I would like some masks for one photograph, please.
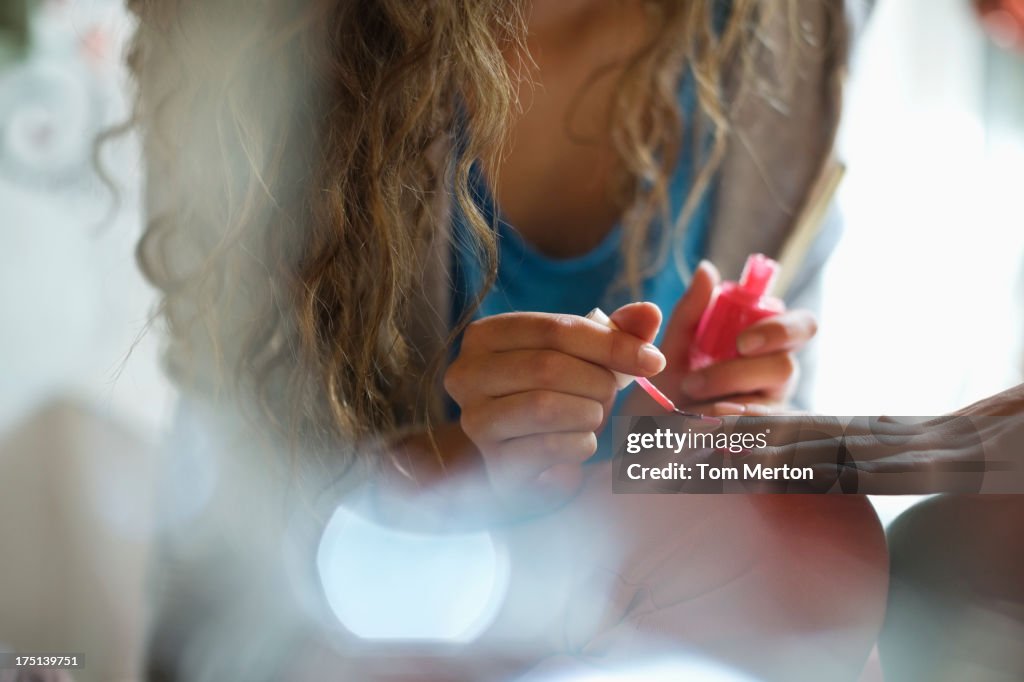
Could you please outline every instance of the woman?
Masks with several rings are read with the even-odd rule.
[[[276,628],[264,637],[283,647],[305,629],[287,626],[274,561],[257,563],[269,577],[241,587],[226,577],[214,594],[197,587],[252,561],[281,523],[268,511],[265,526],[254,520],[279,484],[265,469],[284,464],[318,495],[330,484],[378,492],[390,521],[409,498],[415,514],[482,521],[503,538],[511,555],[512,587],[494,623],[457,658],[461,674],[427,666],[423,679],[496,677],[633,656],[631,632],[658,651],[698,650],[771,678],[856,677],[879,626],[885,589],[885,551],[878,523],[863,499],[613,496],[598,439],[610,416],[654,409],[637,391],[617,398],[612,371],[653,377],[677,403],[717,413],[770,412],[786,404],[797,374],[794,356],[814,335],[814,317],[797,309],[750,329],[739,341],[742,358],[693,372],[685,362],[690,338],[719,276],[703,257],[732,272],[750,251],[778,252],[831,160],[846,35],[841,5],[831,2],[529,2],[279,1],[254,10],[249,3],[133,1],[141,25],[130,59],[140,90],[138,114],[149,160],[152,217],[139,249],[142,267],[161,290],[171,341],[169,360],[222,464],[224,487],[190,529],[167,542],[171,559],[187,555],[193,572],[169,593],[153,639],[151,671],[192,679],[234,669],[195,642],[200,631],[251,643],[265,596],[273,593]],[[791,303],[811,293],[821,259],[815,257],[797,277]],[[597,304],[613,311],[617,332],[578,317]],[[581,590],[594,613],[570,629],[575,597]],[[534,586],[527,615],[510,616],[526,583]],[[565,531],[598,525],[606,543]],[[211,530],[223,522],[231,550]],[[191,603],[174,589],[201,593]],[[255,467],[249,450],[268,453]]]

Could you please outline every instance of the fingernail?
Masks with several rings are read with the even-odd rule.
[[[763,405],[755,403],[752,403],[745,405],[744,409],[746,414],[753,416],[770,416],[772,411],[767,407]]]
[[[709,260],[703,259],[698,263],[697,270],[704,269],[708,271],[710,275],[714,278],[718,278],[718,271],[715,265]]]
[[[706,379],[704,375],[698,372],[687,375],[681,382],[681,389],[686,393],[692,396],[704,386],[706,382]]]
[[[652,344],[647,343],[642,346],[638,353],[638,361],[642,369],[649,373],[654,374],[663,370],[666,364],[666,360],[664,356],[658,348]]]
[[[761,334],[753,333],[741,336],[738,340],[737,345],[738,350],[741,355],[749,355],[765,345],[765,337]]]
[[[747,407],[743,404],[727,402],[719,402],[714,405],[716,413],[723,415],[732,415],[743,414],[747,412]]]

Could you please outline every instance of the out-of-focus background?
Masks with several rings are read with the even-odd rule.
[[[141,176],[137,145],[129,135],[105,147],[102,158],[118,186],[117,202],[92,169],[92,140],[101,129],[126,117],[128,95],[120,57],[132,27],[120,0],[1,0],[0,27],[0,646],[85,652],[89,663],[79,680],[135,679],[145,618],[144,574],[153,528],[153,489],[175,397],[159,366],[159,333],[143,334],[155,298],[134,265],[133,248],[141,228]],[[1024,221],[1021,194],[1024,175],[1024,58],[1008,46],[1024,44],[1006,16],[988,15],[993,30],[986,33],[970,0],[880,0],[856,52],[841,147],[850,170],[838,196],[847,218],[847,231],[827,271],[814,409],[831,414],[937,414],[1021,382],[1024,326]],[[914,499],[875,499],[882,518],[889,520]]]
[[[102,128],[123,119],[128,111],[126,81],[120,62],[132,26],[120,0],[0,0],[0,453],[0,645],[20,651],[85,652],[87,664],[75,677],[85,680],[135,680],[144,627],[143,581],[151,531],[157,443],[166,427],[174,396],[158,365],[158,334],[143,336],[128,361],[124,361],[145,324],[154,298],[134,266],[132,249],[140,230],[140,165],[137,148],[129,138],[109,145],[103,156],[119,187],[118,205],[92,169],[93,139]]]
[[[1024,35],[1005,7],[1024,17],[1024,2],[981,2],[977,8],[968,0],[882,0],[876,4],[855,53],[839,150],[849,169],[837,197],[847,230],[826,271],[820,330],[820,365],[813,392],[813,409],[826,414],[937,415],[953,410],[1020,383],[1024,374],[1024,184]],[[879,497],[872,499],[885,523],[918,498]],[[976,9],[984,10],[985,31]]]

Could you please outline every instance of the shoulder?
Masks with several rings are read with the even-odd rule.
[[[736,64],[727,95],[729,137],[720,172],[719,192],[716,198],[714,226],[709,243],[709,256],[725,274],[738,273],[747,254],[761,252],[777,256],[796,226],[802,211],[814,198],[815,188],[830,170],[842,106],[843,88],[852,34],[850,3],[839,0],[796,0],[790,4],[779,3],[766,19],[752,48],[749,68]]]

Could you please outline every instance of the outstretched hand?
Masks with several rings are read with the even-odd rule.
[[[813,467],[818,488],[838,486],[844,491],[872,494],[924,494],[948,492],[1024,492],[1024,385],[1020,385],[948,415],[923,422],[905,422],[886,417],[864,417],[843,425],[837,418],[805,415],[781,418],[739,419],[732,428],[756,433],[771,428],[770,447],[743,454],[744,461],[769,465],[788,464]]]

